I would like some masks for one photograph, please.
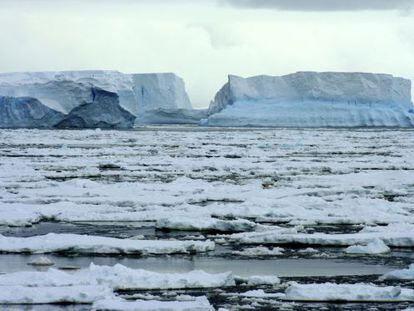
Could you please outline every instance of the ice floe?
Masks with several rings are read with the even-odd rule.
[[[112,292],[108,287],[100,286],[72,286],[50,287],[40,287],[18,286],[0,286],[0,304],[48,304],[67,303],[90,304],[96,301],[112,296]]]
[[[272,249],[266,248],[268,247],[264,247],[258,246],[260,247],[256,247],[246,248],[240,251],[233,251],[232,253],[236,255],[244,256],[248,257],[263,256],[274,256],[283,255],[284,249],[279,247],[275,247]]]
[[[54,265],[54,262],[49,259],[50,258],[45,257],[41,256],[43,257],[39,257],[33,260],[28,263],[29,265],[38,266],[49,266]]]
[[[364,245],[353,245],[346,248],[345,252],[349,254],[382,254],[390,252],[390,248],[380,239],[378,238],[372,239],[374,240],[368,242],[368,244]]]
[[[380,279],[387,280],[414,280],[414,264],[412,264],[406,269],[404,269],[391,271],[387,273],[380,277]]]
[[[357,244],[364,244],[366,245],[376,239],[381,239],[386,246],[403,247],[414,247],[414,225],[410,224],[392,224],[382,227],[370,227],[362,229],[359,233],[337,234],[315,233],[311,234],[305,233],[289,233],[280,229],[261,232],[243,233],[231,235],[230,239],[243,243],[250,244],[286,244],[290,243],[309,245],[351,246]]]
[[[97,301],[92,305],[92,310],[131,311],[164,311],[168,310],[183,311],[214,311],[213,307],[205,296],[199,297],[194,297],[194,300],[184,301],[168,301],[146,300],[137,300],[133,301],[129,300],[125,300],[117,297],[113,298],[109,298]]]
[[[208,241],[177,241],[155,240],[134,240],[74,234],[62,234],[48,233],[50,234],[28,237],[7,237],[0,234],[0,252],[15,253],[42,253],[63,252],[109,254],[138,254],[142,255],[153,254],[163,254],[184,253],[205,252],[214,250],[215,246],[214,242]]]
[[[234,220],[222,220],[210,217],[208,218],[180,217],[173,217],[160,219],[156,222],[156,227],[160,229],[181,230],[187,230],[192,231],[196,230],[201,231],[211,231],[234,232],[238,232],[251,231],[258,227],[256,223],[246,220],[242,219]]]
[[[235,285],[234,277],[231,272],[226,273],[212,274],[197,270],[192,271],[185,273],[161,273],[138,269],[131,269],[119,264],[112,266],[100,266],[92,264],[87,268],[69,273],[52,268],[47,271],[42,272],[38,271],[23,271],[0,275],[0,286],[24,286],[37,287],[85,286],[96,286],[101,285],[115,289],[143,290],[156,289],[178,289],[201,288],[210,288],[231,286]]]
[[[414,290],[397,287],[387,286],[389,287],[382,287],[370,284],[337,284],[333,283],[311,284],[300,284],[293,282],[286,290],[284,300],[301,301],[342,301],[365,302],[387,302],[410,301],[414,301]]]

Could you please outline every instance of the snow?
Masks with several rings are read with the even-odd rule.
[[[414,264],[412,264],[406,269],[404,269],[391,271],[383,275],[380,279],[387,280],[414,280]]]
[[[36,253],[69,252],[93,254],[138,254],[142,255],[153,254],[166,254],[181,253],[206,252],[215,249],[214,242],[208,241],[175,241],[153,240],[134,240],[74,234],[62,234],[48,233],[50,234],[28,237],[7,237],[0,234],[0,251],[11,253]]]
[[[218,93],[209,108],[209,118],[203,124],[211,126],[269,126],[292,127],[346,127],[371,126],[410,127],[414,125],[414,114],[410,113],[413,107],[411,100],[411,84],[409,80],[385,74],[330,72],[299,72],[283,76],[258,76],[247,78],[230,75],[228,81]]]
[[[384,287],[368,284],[337,284],[333,283],[311,284],[300,284],[292,282],[285,292],[284,300],[301,301],[339,301],[362,302],[387,302],[410,301],[414,301],[414,290],[390,286]]]
[[[73,286],[51,287],[40,287],[18,286],[1,286],[0,291],[0,304],[43,304],[66,303],[90,304],[98,300],[101,300],[112,295],[111,291],[109,288],[101,286]]]
[[[79,127],[83,125],[76,122],[78,117],[84,119],[85,127],[107,126],[116,123],[114,119],[128,118],[122,125],[118,124],[118,128],[131,127],[136,116],[140,121],[147,124],[155,123],[165,118],[165,113],[169,114],[169,123],[180,123],[188,121],[193,124],[206,115],[202,112],[193,111],[182,79],[171,73],[137,74],[125,74],[115,71],[99,71],[30,72],[26,73],[8,73],[0,74],[0,95],[11,97],[13,98],[7,101],[22,102],[22,97],[28,97],[37,111],[34,115],[29,106],[11,104],[8,112],[0,111],[0,127],[46,127],[51,128],[57,125],[62,115],[66,115],[65,121],[66,127]],[[95,98],[96,89],[113,94],[111,101]],[[91,114],[96,121],[91,123],[86,121],[91,119]],[[88,102],[88,106],[82,106]]]
[[[390,248],[380,239],[376,238],[366,244],[367,245],[353,245],[348,247],[345,251],[346,253],[351,254],[382,254],[390,252]]]
[[[194,300],[186,301],[167,301],[145,300],[127,301],[120,298],[110,298],[102,300],[96,301],[92,306],[92,310],[106,310],[117,311],[115,310],[126,311],[130,310],[137,311],[164,311],[168,310],[187,311],[214,311],[214,308],[210,304],[208,300],[204,295],[200,297],[194,297]]]

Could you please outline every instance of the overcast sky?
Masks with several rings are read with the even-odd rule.
[[[383,72],[414,79],[414,0],[196,0],[0,0],[0,71],[78,70],[83,69],[115,69],[124,72],[174,72],[183,77],[194,106],[206,107],[215,93],[226,81],[228,73],[246,76],[261,74],[281,75],[301,70],[330,71],[356,71]]]

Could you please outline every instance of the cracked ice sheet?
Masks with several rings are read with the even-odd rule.
[[[156,240],[144,240],[122,239],[106,237],[74,234],[60,234],[50,233],[45,235],[19,238],[20,237],[9,237],[0,235],[0,252],[13,253],[46,253],[63,252],[91,254],[137,254],[141,255],[156,254],[174,254],[181,253],[181,254],[210,251],[215,249],[215,242],[207,241],[178,241]]]
[[[266,221],[281,221],[296,224],[341,224],[413,222],[414,182],[412,175],[414,168],[414,139],[411,131],[394,131],[286,130],[267,130],[203,132],[145,131],[140,132],[94,131],[0,131],[0,219],[6,225],[25,225],[47,218],[63,221],[141,221],[184,216],[207,220],[214,216],[251,217]],[[262,189],[261,181],[268,176],[277,176],[278,180],[272,189]],[[116,164],[120,169],[101,170],[98,165],[107,163]]]

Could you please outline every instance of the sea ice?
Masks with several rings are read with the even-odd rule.
[[[23,271],[0,275],[0,286],[21,286],[40,287],[83,286],[98,286],[102,285],[113,289],[136,290],[165,289],[215,288],[230,286],[235,285],[234,277],[230,272],[226,273],[210,274],[203,271],[196,270],[184,273],[161,273],[144,270],[128,268],[122,265],[118,264],[114,266],[100,266],[92,264],[87,268],[68,273],[52,268],[47,271]]]
[[[333,283],[311,284],[299,284],[294,282],[285,290],[285,300],[300,301],[342,301],[365,302],[387,302],[410,301],[414,301],[414,290],[397,287],[384,287],[368,284],[337,284]]]
[[[18,286],[1,286],[0,291],[0,304],[48,304],[67,303],[72,304],[76,303],[81,304],[90,304],[98,300],[101,300],[112,296],[112,292],[109,288],[102,286],[73,286],[51,287],[40,287]]]
[[[387,273],[380,277],[380,279],[387,280],[414,280],[414,264],[412,264],[406,269],[404,269],[391,271]]]
[[[369,243],[365,245],[353,245],[346,248],[345,252],[349,254],[382,254],[390,252],[390,248],[380,239],[376,238],[371,241],[367,242]]]
[[[169,310],[180,311],[214,311],[214,308],[210,304],[206,296],[202,296],[200,297],[194,297],[194,299],[189,301],[168,301],[146,300],[136,300],[134,301],[121,299],[116,297],[112,298],[109,298],[97,301],[92,305],[92,310],[130,311],[165,311]]]
[[[22,238],[16,237],[7,237],[0,234],[0,251],[11,253],[39,253],[65,252],[86,253],[91,254],[95,253],[100,254],[138,254],[142,255],[153,254],[165,254],[182,253],[205,252],[214,250],[215,246],[213,241],[176,241],[154,240],[134,240],[94,236],[71,234],[62,234],[48,233],[50,234]]]

